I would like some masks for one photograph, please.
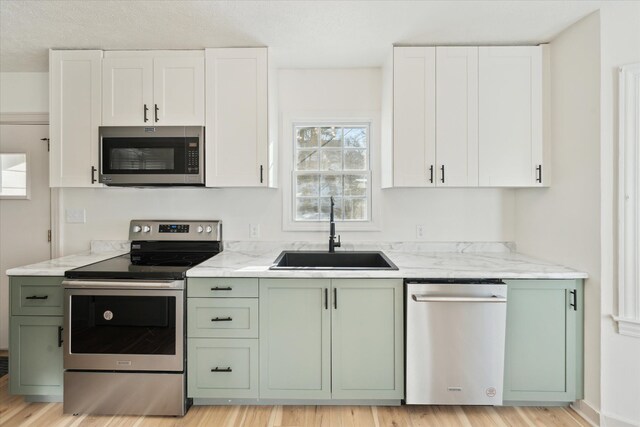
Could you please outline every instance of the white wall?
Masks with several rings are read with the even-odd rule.
[[[0,75],[0,113],[20,113],[24,112],[35,113],[43,113],[49,111],[48,98],[48,90],[49,84],[48,77],[48,73],[38,72],[26,72],[22,73],[10,72],[2,72]]]
[[[601,187],[602,245],[601,249],[602,265],[601,335],[602,345],[601,362],[602,400],[601,405],[602,425],[611,426],[635,425],[640,427],[640,339],[619,335],[611,316],[617,313],[617,233],[618,119],[618,67],[625,64],[640,62],[640,2],[616,2],[612,4],[604,4],[601,9],[601,140]]]
[[[223,220],[224,238],[228,240],[249,240],[249,224],[259,224],[261,232],[260,240],[308,240],[322,242],[327,239],[327,232],[286,232],[282,230],[282,190],[252,189],[127,189],[109,188],[105,189],[66,189],[62,190],[64,208],[83,208],[87,210],[87,224],[63,224],[63,251],[67,254],[87,249],[91,239],[127,239],[128,220],[136,218],[209,218]],[[383,241],[415,240],[417,224],[426,225],[426,241],[512,241],[514,236],[513,212],[514,190],[482,189],[390,189],[377,191],[381,206],[382,230],[369,232],[346,232],[338,230],[345,242],[378,240]],[[281,70],[278,75],[280,117],[290,113],[305,113],[337,111],[381,111],[381,69],[346,69],[342,70]],[[280,180],[289,179],[290,170],[285,167],[288,159],[280,158]],[[379,165],[374,165],[374,180],[379,188]]]
[[[546,189],[524,189],[516,192],[516,241],[520,252],[567,265],[588,272],[589,278],[585,284],[585,396],[584,400],[597,411],[600,405],[600,182],[600,152],[599,99],[600,81],[599,17],[597,11],[568,28],[550,43],[551,81],[551,125],[550,129],[552,178],[551,187]]]

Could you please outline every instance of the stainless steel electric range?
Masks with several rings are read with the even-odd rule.
[[[150,415],[184,415],[191,404],[186,396],[186,364],[185,279],[187,270],[222,251],[221,221],[132,220],[130,224],[129,237],[132,242],[130,253],[65,272],[64,343],[64,413]]]

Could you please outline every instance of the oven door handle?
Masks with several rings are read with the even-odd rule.
[[[108,281],[92,280],[74,280],[64,280],[62,284],[64,288],[90,288],[113,289],[148,289],[156,289],[160,288],[173,289],[179,288],[181,281],[171,280],[159,280],[154,281],[140,280],[133,281],[119,280]]]

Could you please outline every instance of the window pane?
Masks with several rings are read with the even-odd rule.
[[[320,198],[320,220],[330,220],[330,198]],[[335,202],[334,211],[334,220],[343,220],[343,198],[334,198],[334,204]]]
[[[318,128],[310,127],[300,127],[296,129],[296,137],[297,147],[304,148],[310,148],[318,146]]]
[[[343,177],[340,175],[322,175],[320,183],[320,195],[324,197],[331,196],[337,197],[342,195],[342,187]]]
[[[21,196],[26,197],[27,193],[26,182],[27,175],[26,153],[11,153],[11,154],[6,153],[4,154],[0,154],[0,164],[1,168],[0,183],[0,196]]]
[[[296,198],[296,220],[318,220],[318,198]]]
[[[342,151],[338,150],[322,150],[320,153],[321,161],[320,170],[327,171],[327,170],[334,171],[338,171],[342,170]]]
[[[344,170],[366,170],[366,150],[360,149],[347,149],[344,153]]]
[[[366,128],[362,127],[356,128],[344,128],[344,146],[347,147],[359,148],[363,148],[367,147],[367,141]]]
[[[318,150],[299,150],[297,154],[297,161],[296,170],[318,170]]]
[[[344,198],[344,220],[368,220],[367,209],[367,199],[348,199]]]
[[[342,128],[330,127],[321,128],[320,134],[321,140],[321,147],[328,148],[338,148],[342,147]]]
[[[313,196],[317,197],[319,189],[319,175],[298,175],[296,179],[296,196]]]
[[[344,175],[344,196],[367,196],[367,184],[368,179],[367,175]]]

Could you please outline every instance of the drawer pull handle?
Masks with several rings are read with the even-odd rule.
[[[210,291],[232,291],[232,287],[214,287],[210,289],[212,290]]]
[[[219,318],[221,317],[216,317],[210,320],[213,322],[226,321],[232,321],[232,319],[231,317]]]
[[[44,300],[48,299],[48,295],[40,296],[32,295],[34,296],[29,296],[24,299],[31,300]]]
[[[223,368],[216,367],[212,369],[211,368],[211,372],[232,372],[232,368],[231,367]]]

